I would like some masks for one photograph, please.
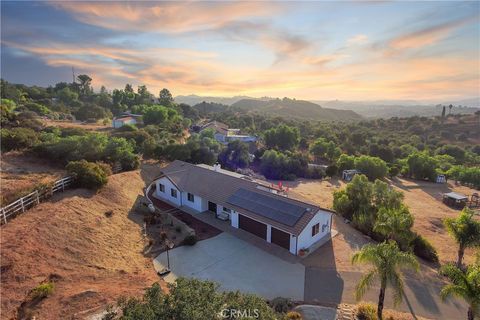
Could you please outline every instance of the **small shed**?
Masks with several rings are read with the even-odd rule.
[[[356,174],[360,174],[361,172],[359,170],[353,169],[349,169],[351,170],[343,170],[342,175],[342,179],[346,181],[351,181]]]
[[[465,195],[454,192],[449,192],[451,193],[444,193],[443,196],[443,201],[446,205],[459,209],[463,209],[466,205],[468,201],[468,197]]]
[[[437,175],[436,179],[436,183],[446,183],[446,179],[445,175],[441,174],[439,175]]]

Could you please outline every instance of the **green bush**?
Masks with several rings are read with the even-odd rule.
[[[377,320],[377,310],[376,306],[370,303],[359,303],[356,308],[356,310],[355,315],[358,320]]]
[[[38,103],[33,102],[29,102],[25,104],[24,107],[30,111],[32,111],[40,115],[46,115],[50,113],[50,110],[46,107],[45,106]]]
[[[196,235],[188,235],[188,237],[187,235],[183,241],[183,244],[191,246],[195,245],[197,241],[197,239]]]
[[[435,248],[431,245],[429,241],[420,235],[415,233],[411,245],[413,248],[414,254],[430,262],[437,263],[439,262],[438,254]]]
[[[98,189],[105,185],[108,181],[108,175],[111,174],[111,170],[108,165],[101,163],[97,163],[89,162],[85,160],[78,161],[72,161],[67,164],[66,169],[70,175],[75,176],[77,186],[93,189]]]
[[[399,167],[394,165],[395,166],[390,167],[388,170],[388,175],[392,178],[398,176],[400,172],[400,168]]]
[[[388,169],[386,162],[379,158],[375,157],[367,156],[363,155],[355,159],[355,168],[367,176],[370,181],[374,181],[374,180],[383,178],[387,175]]]
[[[277,297],[270,301],[270,306],[277,312],[282,313],[286,313],[291,309],[293,305],[292,301],[288,298],[281,297]]]
[[[52,282],[47,282],[39,285],[33,289],[32,288],[31,294],[31,298],[34,299],[42,299],[47,297],[53,293],[54,287],[54,283]]]
[[[328,166],[325,172],[328,177],[332,177],[337,174],[338,170],[338,167],[335,165],[331,165],[329,166]]]
[[[37,133],[33,130],[29,128],[25,128],[17,127],[18,128],[6,129],[1,128],[1,151],[6,152],[12,150],[17,150],[25,148],[29,148],[38,142],[38,137]]]

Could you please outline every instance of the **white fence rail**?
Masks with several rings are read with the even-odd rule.
[[[20,198],[4,207],[0,208],[0,224],[5,224],[11,219],[17,215],[24,212],[40,203],[41,201],[50,197],[55,193],[59,191],[63,191],[67,188],[73,183],[74,179],[71,175],[64,178],[56,181],[55,181],[53,185],[49,188],[41,190],[37,190],[25,196]]]

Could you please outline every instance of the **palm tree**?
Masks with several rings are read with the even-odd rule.
[[[410,238],[412,234],[411,229],[414,223],[414,219],[406,206],[402,206],[396,209],[381,208],[378,212],[376,221],[373,230],[385,236],[387,239],[394,240],[400,245]]]
[[[465,272],[453,264],[447,264],[440,269],[440,273],[448,278],[452,282],[443,287],[440,293],[440,297],[444,300],[451,296],[456,296],[461,298],[467,302],[468,306],[467,319],[472,320],[478,315],[480,315],[480,265],[473,265],[468,267]]]
[[[444,220],[444,224],[446,228],[449,233],[456,241],[459,245],[458,253],[457,266],[460,268],[462,264],[465,249],[471,247],[475,247],[480,246],[480,221],[475,220],[473,216],[473,212],[470,208],[465,207],[457,218],[448,218]]]
[[[402,299],[403,291],[403,283],[400,268],[411,268],[418,271],[419,265],[416,259],[412,254],[400,251],[398,246],[394,241],[380,243],[377,245],[370,244],[365,246],[358,252],[353,255],[351,264],[362,263],[372,264],[373,268],[361,278],[356,288],[356,299],[360,300],[368,289],[372,286],[373,282],[377,277],[380,281],[380,292],[378,300],[377,315],[379,320],[382,320],[382,315],[383,311],[385,294],[387,285],[391,286],[394,291],[393,295],[395,303],[399,303]]]

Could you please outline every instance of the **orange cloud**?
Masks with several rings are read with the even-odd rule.
[[[52,6],[72,13],[76,19],[85,23],[115,30],[138,30],[152,32],[185,32],[202,29],[216,28],[232,21],[248,17],[255,17],[271,15],[281,8],[280,4],[261,2],[217,2],[213,3],[193,1],[187,2],[134,2],[130,3],[106,2],[72,2],[51,2]]]
[[[458,28],[474,21],[478,23],[479,15],[475,15],[468,18],[464,18],[437,25],[399,36],[389,41],[388,45],[391,50],[396,51],[419,48],[433,44],[446,37]]]

